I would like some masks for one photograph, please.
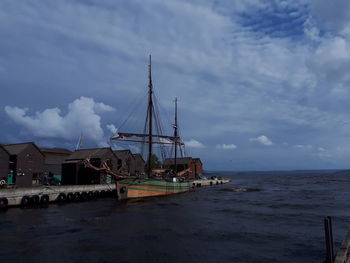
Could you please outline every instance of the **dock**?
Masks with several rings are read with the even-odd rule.
[[[95,184],[91,185],[80,185],[58,186],[49,186],[27,187],[0,189],[0,208],[5,208],[11,206],[21,206],[23,207],[41,205],[47,205],[51,202],[67,202],[91,200],[100,197],[111,196],[115,191],[115,184]]]
[[[347,234],[345,238],[342,243],[340,248],[336,255],[334,262],[335,263],[350,263],[350,229],[349,229]]]
[[[68,202],[92,200],[100,197],[104,197],[116,195],[116,187],[114,183],[112,184],[103,184],[81,185],[53,186],[22,187],[0,189],[0,208],[4,208],[16,206],[27,207],[32,206],[47,205],[51,202]],[[220,185],[230,182],[230,180],[225,178],[216,178],[212,179],[201,179],[192,181],[192,188]]]
[[[231,179],[223,178],[216,178],[212,179],[204,179],[194,180],[193,183],[193,187],[210,186],[216,185],[225,184],[231,181],[229,180]]]

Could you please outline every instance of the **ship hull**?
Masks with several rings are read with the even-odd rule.
[[[174,182],[162,180],[148,179],[125,179],[119,181],[117,185],[118,196],[122,201],[123,199],[142,198],[156,196],[162,196],[176,194],[186,192],[190,190],[192,185],[190,182]]]

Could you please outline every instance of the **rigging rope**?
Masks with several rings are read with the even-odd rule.
[[[158,100],[156,96],[157,95],[154,95],[155,113],[155,118],[156,128],[159,134],[163,135],[162,124],[163,124],[159,116],[159,105]],[[164,147],[161,147],[160,150],[162,157],[163,162],[164,162],[167,156],[167,155],[166,151]]]
[[[139,106],[140,106],[142,101],[144,100],[147,95],[146,93],[146,95],[144,94],[137,102],[132,109],[129,115],[128,116],[118,128],[118,130],[123,127],[130,118],[134,113]]]

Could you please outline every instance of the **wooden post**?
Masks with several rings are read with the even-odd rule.
[[[325,263],[333,263],[334,261],[334,246],[333,241],[332,224],[332,220],[330,216],[326,216],[324,220],[325,235],[326,249],[326,258]]]

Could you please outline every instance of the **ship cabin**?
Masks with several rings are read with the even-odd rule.
[[[62,178],[61,185],[83,185],[94,184],[111,183],[114,181],[112,176],[108,175],[103,171],[99,171],[89,168],[85,167],[84,162],[88,157],[92,165],[96,167],[100,167],[106,161],[108,165],[112,171],[116,172],[118,165],[118,157],[114,153],[110,147],[105,148],[83,149],[77,150],[71,153],[67,159],[63,162],[62,167]]]
[[[178,172],[191,168],[191,170],[189,173],[188,178],[191,179],[198,179],[199,175],[203,173],[202,163],[200,159],[198,158],[186,157],[182,157],[184,158],[176,158],[176,167],[175,166],[175,159],[171,158],[165,159],[164,164],[164,168],[166,169],[170,169],[174,171],[177,170],[177,172]]]
[[[34,142],[25,142],[27,143],[9,144],[3,144],[2,146],[10,155],[9,172],[8,177],[11,176],[12,180],[7,179],[9,184],[13,183],[19,186],[28,186],[37,185],[41,183],[43,174],[45,170],[44,165],[45,156],[35,144]]]

